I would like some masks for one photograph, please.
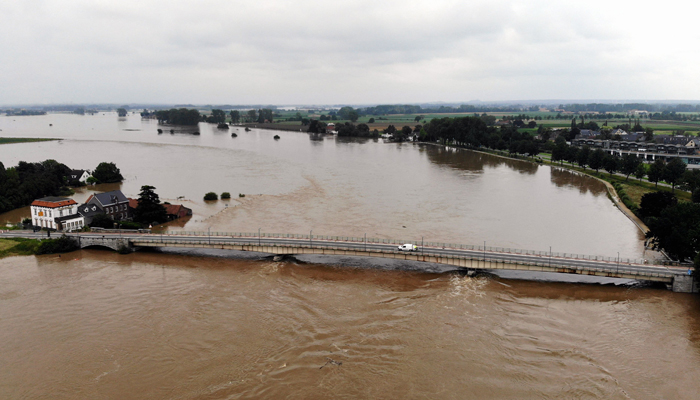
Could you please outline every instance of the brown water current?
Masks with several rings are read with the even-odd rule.
[[[700,364],[700,303],[696,297],[655,290],[471,278],[457,274],[433,274],[235,259],[144,253],[126,255],[88,250],[62,255],[0,259],[0,322],[0,398],[113,399],[342,398],[438,398],[453,399],[516,398],[647,399],[658,398],[695,399],[700,388],[694,372]]]
[[[125,255],[99,250],[83,250],[58,256],[0,258],[0,399],[237,399],[241,398],[512,399],[697,399],[700,388],[700,301],[697,296],[644,287],[525,281],[486,276],[470,277],[420,264],[357,258],[299,257],[304,261],[275,262],[260,254],[218,251],[141,252]],[[74,198],[81,202],[97,190],[119,189],[134,198],[142,185],[153,185],[162,198],[193,207],[194,215],[167,228],[174,230],[252,231],[384,237],[522,248],[640,258],[649,256],[638,228],[613,206],[602,183],[570,171],[430,145],[396,144],[328,137],[312,141],[305,133],[234,129],[223,132],[203,123],[198,137],[181,128],[158,136],[156,122],[108,114],[91,116],[0,117],[2,137],[61,137],[64,141],[0,145],[0,160],[6,166],[52,158],[75,168],[93,169],[101,161],[115,162],[126,179],[122,184],[79,189]],[[232,193],[231,201],[203,202],[201,197],[208,191]],[[27,211],[17,210],[0,216],[0,222],[18,220]]]

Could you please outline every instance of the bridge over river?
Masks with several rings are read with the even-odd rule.
[[[168,247],[218,249],[257,252],[278,255],[291,255],[312,254],[385,258],[450,265],[469,270],[514,270],[586,275],[667,283],[675,292],[696,292],[698,285],[690,274],[694,268],[648,264],[643,260],[505,248],[429,242],[333,236],[288,234],[197,232],[171,232],[160,234],[139,233],[131,231],[75,232],[66,234],[78,240],[81,248],[92,247],[105,247],[115,250],[132,250],[140,248],[161,248]],[[46,233],[35,233],[24,231],[12,231],[0,234],[0,237],[46,238]],[[407,252],[398,250],[398,244],[411,243],[418,246],[417,251]]]

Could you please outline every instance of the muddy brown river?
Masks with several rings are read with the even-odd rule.
[[[464,398],[696,399],[700,390],[700,302],[697,296],[644,287],[516,280],[489,276],[472,277],[415,264],[356,258],[302,258],[298,261],[276,262],[257,254],[225,252],[142,252],[126,255],[97,250],[84,250],[59,256],[17,257],[0,259],[0,399],[98,399],[373,398]],[[141,185],[154,185],[163,199],[181,199],[196,215],[167,228],[173,230],[256,231],[385,237],[524,248],[639,258],[647,257],[638,228],[613,206],[600,183],[567,171],[430,145],[396,144],[333,138],[312,141],[305,133],[237,130],[238,138],[201,123],[199,137],[183,132],[156,134],[157,124],[134,116],[120,119],[114,114],[83,116],[53,114],[39,117],[0,117],[0,135],[7,137],[61,137],[64,141],[0,145],[0,160],[7,166],[53,158],[74,168],[93,168],[101,161],[116,162],[126,182],[100,189],[118,188],[135,197]],[[233,193],[233,200],[206,203],[200,199],[208,191]],[[0,216],[8,222],[23,216],[20,210]],[[85,199],[95,187],[76,192],[76,200]]]

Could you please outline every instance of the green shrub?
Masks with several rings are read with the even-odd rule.
[[[50,239],[42,240],[37,249],[35,254],[49,254],[70,252],[79,249],[78,243],[73,239],[64,235],[57,239]]]
[[[204,199],[205,200],[218,200],[218,195],[215,193],[213,192],[209,192],[205,194]]]
[[[245,194],[239,193],[239,198],[241,198],[245,197]]]
[[[228,192],[223,192],[221,195],[221,199],[230,199],[231,197],[230,193]]]
[[[118,228],[123,229],[138,229],[142,228],[142,225],[136,222],[128,221],[123,221],[118,223]]]

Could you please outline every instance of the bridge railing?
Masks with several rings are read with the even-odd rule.
[[[169,235],[176,235],[224,237],[283,239],[316,240],[321,241],[340,241],[373,244],[393,244],[397,245],[410,243],[419,246],[429,247],[435,249],[450,249],[493,252],[523,255],[530,255],[546,257],[611,262],[630,264],[646,264],[646,260],[642,259],[610,257],[572,253],[551,252],[492,246],[483,246],[438,242],[423,242],[419,240],[401,240],[381,238],[342,236],[314,235],[303,234],[252,232],[211,232],[189,231],[169,231],[163,233]]]
[[[442,252],[433,250],[428,256],[438,256],[443,258],[482,261],[500,264],[514,264],[556,269],[563,269],[567,271],[577,271],[577,273],[597,273],[609,275],[625,275],[632,279],[636,277],[657,278],[671,278],[675,272],[660,269],[656,272],[652,271],[640,271],[633,266],[622,264],[612,264],[608,267],[600,267],[581,265],[574,266],[562,263],[563,258],[543,258],[539,260],[521,260],[514,261],[491,257],[487,252],[484,256],[473,254],[456,255],[452,253]],[[346,251],[357,251],[357,248],[319,239],[314,235],[314,240],[319,240],[311,244],[302,242],[294,244],[277,243],[273,244],[267,243],[268,246],[282,247],[307,248],[311,249],[318,248]],[[156,245],[165,243],[173,245],[180,244],[186,246],[195,243],[205,245],[211,244],[207,235],[188,235],[192,236],[206,236],[199,239],[176,239],[168,238],[167,242],[153,238],[144,238],[132,239],[140,245],[149,243]],[[216,245],[250,245],[252,242],[237,242],[227,243],[217,242]],[[371,249],[373,253],[392,254],[397,254],[399,251]],[[421,256],[421,253],[399,253],[408,256]],[[210,236],[225,236],[230,237],[230,235],[215,235]],[[243,238],[251,238],[251,236],[239,236]]]

